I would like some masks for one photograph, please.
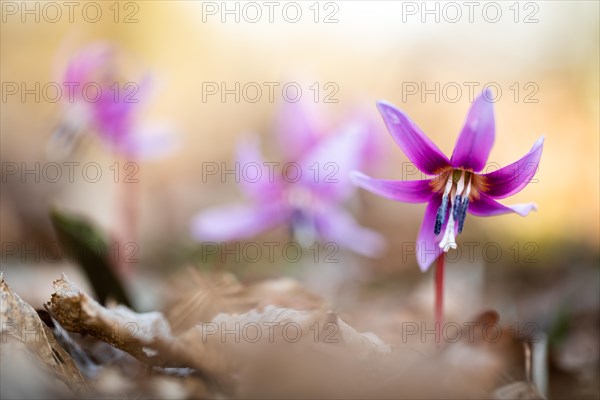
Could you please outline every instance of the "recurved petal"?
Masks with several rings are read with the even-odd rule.
[[[268,164],[265,164],[260,147],[260,141],[258,137],[251,135],[246,135],[238,142],[236,162],[238,163],[241,188],[246,195],[254,200],[263,201],[278,196],[281,192],[281,183],[278,175],[276,169],[270,168]]]
[[[372,178],[358,171],[353,171],[350,175],[352,182],[356,185],[377,195],[393,200],[412,203],[428,202],[434,194],[430,185],[431,179],[425,180],[399,181],[393,180],[385,180]]]
[[[450,161],[428,137],[422,132],[418,126],[411,121],[407,115],[392,105],[384,101],[379,101],[377,105],[389,131],[395,141],[410,160],[423,172],[430,175],[434,175],[439,170],[450,165]]]
[[[83,84],[94,80],[98,72],[108,66],[110,61],[115,55],[115,46],[108,42],[96,42],[85,47],[72,57],[66,67],[62,77],[63,81],[70,84],[75,83]]]
[[[474,101],[468,113],[465,123],[457,141],[451,158],[451,162],[454,167],[469,169],[478,172],[483,169],[488,158],[495,139],[495,125],[494,114],[491,91],[487,88]]]
[[[316,227],[321,238],[325,241],[331,242],[335,246],[342,247],[368,257],[376,257],[382,254],[385,248],[385,241],[382,235],[370,229],[360,226],[350,214],[343,210],[338,208],[330,208],[316,216]]]
[[[197,215],[193,220],[191,230],[192,234],[197,240],[206,241],[227,241],[243,239],[251,237],[259,233],[280,223],[289,217],[289,211],[282,204],[274,202],[270,204],[256,205],[237,205],[218,207],[206,210]]]
[[[359,168],[363,164],[362,153],[366,144],[368,132],[358,124],[349,124],[338,131],[330,134],[322,138],[299,162],[301,175],[300,182],[307,186],[312,188],[322,196],[334,200],[346,199],[355,189],[350,180],[349,175],[351,171]]]
[[[318,128],[319,121],[315,107],[310,101],[301,100],[296,103],[284,102],[279,108],[276,118],[276,131],[279,148],[284,156],[286,161],[297,161],[318,142]]]
[[[422,272],[425,272],[430,266],[440,255],[443,251],[439,247],[439,243],[441,240],[446,227],[447,220],[442,227],[440,235],[435,235],[434,231],[436,216],[438,209],[441,204],[441,195],[432,197],[427,206],[417,239],[416,248],[417,262]]]
[[[513,212],[526,217],[532,210],[537,211],[537,206],[533,203],[529,203],[517,204],[509,206],[502,205],[490,197],[481,193],[479,199],[472,201],[469,206],[468,211],[470,213],[477,216],[489,216],[500,215]]]
[[[487,188],[485,193],[489,196],[495,198],[504,198],[519,192],[529,183],[537,171],[543,149],[544,137],[540,137],[535,143],[529,152],[519,160],[496,171],[484,175]]]
[[[385,143],[384,128],[382,122],[377,113],[373,110],[374,114],[369,113],[362,107],[354,110],[352,114],[351,123],[357,123],[367,132],[365,143],[362,147],[361,158],[362,160],[360,168],[364,168],[368,170],[374,170],[385,164]]]

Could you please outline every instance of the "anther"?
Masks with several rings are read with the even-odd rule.
[[[467,211],[469,204],[469,197],[471,189],[471,180],[469,180],[463,196],[463,200],[461,206],[460,215],[458,219],[458,232],[460,233],[462,232],[467,213]]]
[[[456,195],[454,201],[454,205],[452,210],[454,221],[458,221],[461,214],[462,198],[461,198],[464,188],[464,184],[465,172],[461,170],[461,174],[457,184]]]
[[[443,195],[441,204],[437,211],[435,224],[434,231],[435,235],[439,235],[442,226],[445,221],[445,217],[447,212],[448,196],[449,195]]]
[[[467,211],[469,205],[469,201],[468,197],[465,197],[462,202],[460,218],[458,220],[458,233],[461,233],[463,229],[465,220],[466,219]]]
[[[448,201],[449,195],[453,185],[453,174],[451,173],[448,178],[444,191],[442,198],[442,202],[436,213],[436,218],[434,230],[435,235],[439,235],[441,231],[442,225],[444,224],[446,217],[448,205]]]

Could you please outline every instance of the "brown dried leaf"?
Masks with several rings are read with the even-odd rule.
[[[216,273],[205,275],[190,267],[185,275],[176,284],[176,289],[166,293],[170,298],[165,313],[174,334],[180,334],[198,324],[211,321],[217,314],[222,313],[234,314],[247,312],[255,308],[261,309],[269,305],[300,310],[314,310],[327,307],[323,299],[306,290],[300,283],[292,279],[284,278],[261,281],[247,286],[238,281],[234,275],[229,273]]]
[[[497,389],[493,392],[492,397],[495,400],[523,399],[524,400],[545,400],[545,398],[533,385],[523,381],[518,381],[503,386]]]
[[[492,347],[461,341],[437,349],[425,343],[393,349],[372,333],[359,333],[318,301],[305,310],[270,305],[240,313],[220,313],[209,321],[198,324],[178,335],[173,334],[166,319],[159,313],[137,314],[124,307],[104,308],[75,287],[64,276],[54,284],[57,290],[47,308],[54,318],[67,329],[93,335],[152,365],[191,368],[195,376],[201,376],[212,394],[254,398],[276,397],[387,398],[441,397],[478,398],[489,396],[495,386],[495,378],[502,367],[502,361]],[[275,293],[285,302],[285,293],[298,293],[293,302],[307,297],[301,286],[274,284],[282,290],[275,290],[267,284],[255,284],[250,292]],[[480,318],[485,321],[496,321],[495,315],[487,313]],[[113,328],[129,325],[138,328],[134,331]],[[240,299],[249,295],[242,289]]]
[[[160,312],[136,313],[123,306],[107,309],[81,291],[64,275],[53,284],[56,291],[45,306],[54,319],[66,330],[93,336],[113,346],[130,354],[139,360],[153,366],[166,367],[186,367],[200,370],[210,381],[219,381],[227,378],[226,374],[231,364],[222,358],[215,347],[207,346],[201,339],[203,334],[194,327],[178,337],[173,335],[167,321]]]
[[[165,313],[168,321],[174,333],[178,334],[188,330],[199,323],[211,321],[213,317],[221,312],[244,312],[256,306],[257,302],[244,285],[240,283],[234,275],[229,273],[221,273],[208,276],[201,275],[196,269],[189,268],[182,282],[176,283],[178,289],[169,293],[171,299]]]
[[[231,332],[220,340],[230,342],[226,350],[232,352],[231,357],[237,357],[239,377],[236,393],[239,397],[262,398],[350,398],[484,398],[492,390],[499,365],[498,359],[486,348],[481,348],[464,343],[451,344],[445,349],[434,349],[424,343],[420,346],[392,348],[372,333],[359,333],[334,314],[321,311],[301,311],[271,307],[267,307],[262,313],[254,310],[242,315],[231,315],[221,314],[213,320],[222,332]],[[267,329],[263,329],[260,342],[249,344],[256,335],[242,335],[238,343],[232,332],[243,331],[243,327],[253,323],[261,326],[268,322],[281,322],[271,331],[274,341],[270,340]],[[285,324],[297,324],[297,328],[285,333]],[[299,327],[302,333],[298,341],[295,333]]]
[[[353,353],[362,359],[381,353],[388,353],[391,349],[372,334],[360,334],[333,314],[323,310],[303,311],[271,306],[261,311],[253,310],[240,314],[219,314],[211,321],[197,325],[179,335],[174,335],[161,313],[136,314],[122,305],[108,310],[79,290],[64,276],[53,283],[56,290],[46,307],[52,316],[67,330],[91,335],[129,353],[143,362],[156,366],[187,367],[198,369],[216,381],[224,382],[242,366],[252,361],[253,356],[259,353],[265,344],[285,345],[300,341],[313,346],[323,352],[342,351]],[[262,339],[259,343],[246,337],[248,327],[258,328]],[[297,330],[292,338],[287,326]],[[233,336],[225,332],[236,332]]]
[[[241,337],[239,342],[255,343],[254,337],[243,337],[248,335],[245,328],[252,326],[261,330],[259,336],[263,341],[295,343],[301,341],[306,343],[325,344],[334,344],[347,347],[347,350],[363,354],[382,353],[390,353],[390,346],[385,344],[375,335],[371,333],[359,333],[343,321],[334,313],[325,311],[321,309],[309,311],[271,306],[266,306],[263,311],[253,310],[246,313],[232,315],[223,313],[216,316],[212,322],[221,332],[239,332]],[[221,339],[226,340],[227,336],[221,335]],[[294,328],[293,336],[289,331]],[[232,344],[237,342],[234,340],[229,340]]]
[[[129,353],[140,360],[151,365],[166,366],[177,362],[171,357],[166,357],[165,352],[157,351],[170,348],[173,338],[168,324],[160,312],[136,313],[123,306],[117,306],[109,310],[81,291],[63,274],[61,278],[52,283],[56,291],[52,296],[50,302],[46,303],[45,307],[48,311],[61,325],[66,330],[83,334],[88,334]]]
[[[23,347],[13,340],[12,344],[13,348],[25,348],[38,359],[45,368],[41,373],[49,372],[61,381],[74,393],[82,393],[88,391],[87,383],[70,356],[58,343],[53,333],[41,320],[33,307],[21,299],[19,295],[13,292],[5,281],[0,272],[0,314],[3,349],[3,357],[15,353],[5,346],[8,337],[22,343]]]
[[[258,303],[257,308],[262,308],[269,305],[297,310],[313,310],[329,308],[324,299],[310,292],[297,281],[290,278],[280,278],[262,281],[249,285],[248,290],[250,297],[258,299]]]

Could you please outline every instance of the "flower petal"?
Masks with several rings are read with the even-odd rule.
[[[485,193],[489,196],[495,198],[505,198],[518,192],[524,188],[531,180],[537,171],[543,148],[544,137],[540,137],[535,143],[529,152],[519,160],[496,171],[484,175],[487,188]]]
[[[418,264],[422,272],[425,272],[430,266],[440,255],[443,251],[439,247],[439,243],[441,240],[446,227],[447,221],[443,225],[441,230],[442,234],[435,235],[434,230],[437,212],[441,204],[441,196],[436,196],[431,198],[431,199],[427,206],[419,232],[416,243],[416,252]]]
[[[92,104],[93,121],[94,127],[101,138],[111,143],[117,147],[121,141],[125,140],[126,136],[131,133],[135,122],[135,117],[136,111],[139,107],[137,103],[132,103],[121,101],[115,101],[113,95],[108,91],[103,91],[100,96],[98,101]]]
[[[350,180],[349,176],[350,172],[361,167],[364,148],[368,139],[368,133],[364,126],[357,124],[351,124],[344,127],[339,132],[335,132],[323,138],[300,162],[301,183],[312,188],[323,197],[334,200],[346,199],[355,189]]]
[[[370,229],[360,226],[350,214],[343,210],[338,208],[329,208],[321,212],[315,217],[317,230],[323,240],[332,242],[333,245],[337,245],[368,257],[376,257],[382,254],[385,248],[385,240],[380,234]]]
[[[237,155],[236,160],[239,164],[240,176],[240,184],[244,193],[253,200],[260,201],[266,201],[280,195],[282,191],[280,180],[276,173],[269,169],[268,165],[264,163],[260,148],[260,141],[258,137],[254,136],[247,136],[239,141],[237,148]]]
[[[363,162],[361,166],[371,171],[385,164],[385,136],[383,135],[384,129],[380,119],[378,113],[373,110],[373,115],[362,108],[356,108],[352,113],[351,121],[362,125],[367,133],[366,134],[366,139],[361,154],[361,158]]]
[[[283,154],[286,161],[296,161],[317,143],[318,139],[317,124],[318,121],[314,105],[311,106],[310,102],[301,100],[296,103],[285,102],[281,105],[276,117],[276,131],[279,148]]]
[[[482,93],[472,104],[463,128],[456,143],[451,159],[451,162],[454,167],[470,169],[476,172],[481,171],[484,167],[494,142],[495,134],[495,125],[492,99],[490,90],[486,89]]]
[[[203,241],[228,241],[249,238],[283,221],[289,217],[288,209],[281,204],[276,202],[259,206],[237,205],[212,208],[202,212],[195,217],[192,222],[192,235],[197,239]]]
[[[441,169],[450,165],[450,161],[428,137],[401,111],[392,105],[383,101],[379,101],[377,105],[389,131],[395,141],[406,155],[420,170],[429,175],[433,175]]]
[[[62,76],[63,81],[70,84],[74,83],[78,83],[82,85],[94,81],[98,78],[98,74],[103,70],[109,67],[111,61],[115,56],[116,50],[114,45],[108,42],[96,42],[85,47],[72,57],[69,61]],[[75,94],[82,94],[82,90],[76,91]]]
[[[352,182],[366,190],[383,197],[393,200],[413,203],[428,202],[434,194],[430,185],[431,180],[419,180],[407,181],[385,180],[372,178],[358,171],[353,171],[350,175]]]
[[[101,138],[112,143],[115,146],[120,146],[122,142],[128,140],[127,136],[133,134],[136,129],[138,114],[149,98],[153,83],[153,79],[151,75],[146,75],[139,83],[126,90],[124,90],[120,97],[115,95],[114,91],[110,90],[110,86],[104,86],[97,102],[87,102],[92,109],[93,119],[93,124]]]
[[[525,217],[533,210],[537,211],[537,206],[533,203],[529,203],[517,204],[509,206],[502,205],[490,197],[484,194],[480,194],[480,198],[471,202],[468,209],[468,212],[477,216],[491,216],[500,215],[513,212]]]

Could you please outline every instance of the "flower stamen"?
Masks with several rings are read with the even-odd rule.
[[[435,236],[440,234],[442,225],[444,224],[447,212],[448,200],[449,195],[453,185],[453,175],[454,174],[450,173],[446,184],[442,198],[442,202],[440,206],[437,211],[435,225],[434,230]]]
[[[471,180],[470,178],[462,198],[462,202],[461,206],[460,213],[458,220],[458,233],[461,233],[463,229],[468,207],[469,205],[469,197],[471,190]]]
[[[464,188],[465,171],[461,171],[461,175],[457,184],[456,193],[454,201],[453,214],[454,221],[458,221],[460,216],[462,212],[461,210],[462,202],[461,198]]]

